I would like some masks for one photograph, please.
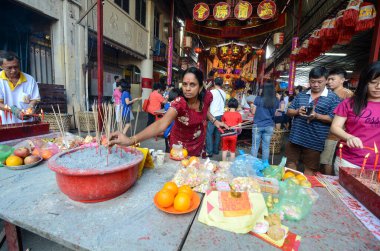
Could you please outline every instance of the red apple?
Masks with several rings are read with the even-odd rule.
[[[40,157],[32,155],[29,155],[31,156],[27,156],[24,160],[24,163],[25,165],[32,164],[40,160]]]
[[[18,149],[14,150],[14,155],[18,156],[19,157],[24,158],[30,155],[30,150],[28,148],[24,147],[19,147],[21,148],[16,148]]]

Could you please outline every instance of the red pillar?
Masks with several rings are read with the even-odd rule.
[[[103,5],[102,0],[97,0],[97,68],[98,90],[98,108],[101,105],[103,96]],[[99,129],[101,132],[103,127],[101,109],[99,108],[98,111],[98,115]]]
[[[170,11],[171,9],[170,15],[170,19],[169,38],[168,51],[167,56],[168,54],[167,73],[167,85],[170,85],[172,81],[172,69],[173,51],[173,47],[174,47],[173,43],[174,43],[173,39],[173,35],[174,17],[174,0],[171,0],[170,3]]]
[[[374,29],[372,36],[373,36],[372,40],[372,44],[371,49],[369,61],[371,63],[378,61],[379,58],[380,42],[380,3],[378,0],[377,7],[377,12],[376,21]]]

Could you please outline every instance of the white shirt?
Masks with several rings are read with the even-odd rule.
[[[327,97],[328,95],[328,89],[326,86],[320,96],[322,96]],[[310,95],[309,102],[309,103],[313,101],[313,100],[311,96],[311,89],[307,91],[306,94]]]
[[[224,114],[225,102],[226,98],[226,94],[223,90],[219,89],[212,89],[211,92],[213,96],[213,100],[210,106],[210,112],[214,117],[218,116],[222,116]]]
[[[33,77],[25,73],[20,72],[20,78],[18,82],[14,88],[12,83],[9,83],[4,71],[0,71],[0,100],[6,105],[10,107],[14,105],[20,109],[28,110],[27,109],[31,100],[40,100],[40,96],[38,86],[36,82]],[[6,120],[5,112],[1,110],[0,115],[2,119],[2,124],[20,123],[24,121],[17,119],[13,114],[11,121],[9,112]]]

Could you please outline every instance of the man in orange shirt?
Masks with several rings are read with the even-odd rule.
[[[148,126],[154,122],[155,122],[155,116],[154,112],[161,109],[161,104],[166,103],[166,102],[163,96],[162,95],[162,87],[160,83],[155,83],[153,86],[153,92],[150,94],[149,99],[149,103],[147,109],[148,115],[148,119],[147,126]]]

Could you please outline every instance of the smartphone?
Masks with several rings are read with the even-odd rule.
[[[309,116],[310,116],[313,110],[313,107],[311,106],[309,107],[305,107],[306,115]]]

